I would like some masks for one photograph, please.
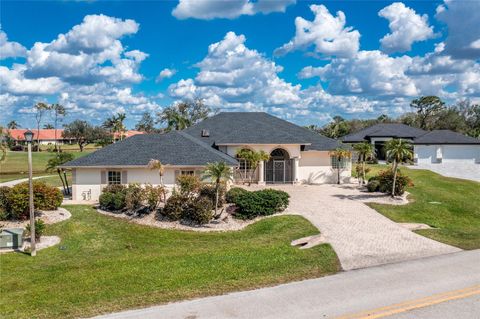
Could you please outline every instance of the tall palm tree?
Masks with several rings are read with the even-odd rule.
[[[374,145],[368,142],[363,142],[361,143],[355,144],[353,147],[357,153],[362,164],[362,174],[363,184],[365,184],[366,178],[365,168],[365,164],[367,159],[375,157],[375,150]]]
[[[19,127],[18,123],[14,120],[10,121],[7,125],[7,128],[10,129],[17,129]]]
[[[126,130],[123,122],[126,118],[126,117],[125,113],[119,113],[115,116],[115,120],[114,129],[119,133],[120,139],[121,140],[123,140],[123,134]]]
[[[215,193],[216,191],[215,200],[215,217],[218,217],[217,211],[218,213],[219,190],[222,182],[227,182],[233,179],[231,167],[229,167],[226,163],[222,162],[217,162],[213,163],[209,163],[203,173],[203,178],[208,179],[215,183]]]
[[[164,203],[166,200],[166,193],[164,187],[163,181],[163,177],[165,169],[164,165],[161,162],[161,161],[155,159],[151,159],[148,164],[148,168],[154,170],[158,170],[159,175],[160,179],[160,185],[162,186],[163,190],[163,197]]]
[[[66,175],[66,173],[64,169],[59,168],[59,166],[65,163],[74,159],[74,158],[73,154],[64,152],[60,153],[56,153],[58,154],[54,157],[50,158],[47,163],[46,170],[48,171],[52,171],[56,170],[62,183],[64,191],[64,194],[69,195],[70,191],[69,190],[68,181]],[[62,174],[63,172],[63,176],[62,178]]]
[[[393,181],[391,196],[394,197],[395,193],[396,180],[397,176],[398,164],[403,162],[407,159],[412,159],[412,147],[410,143],[402,139],[393,139],[386,142],[385,147],[387,158],[393,161],[392,164],[392,168],[394,176]]]
[[[345,162],[345,159],[350,159],[351,157],[351,153],[349,150],[342,148],[338,148],[331,152],[330,151],[330,155],[334,157],[337,167],[336,166],[337,172],[337,184],[340,184],[341,178],[340,180],[341,171],[347,167],[343,166]]]
[[[66,115],[66,111],[65,107],[60,104],[56,103],[58,104],[53,104],[51,105],[51,109],[54,113],[54,119],[55,139],[55,149],[57,152],[58,153],[60,151],[58,146],[57,137],[57,132],[58,122],[60,119],[60,117],[64,117]]]

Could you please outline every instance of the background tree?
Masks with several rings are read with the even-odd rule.
[[[43,129],[54,129],[54,126],[52,124],[48,123],[43,125]]]
[[[119,113],[114,117],[115,119],[114,129],[119,135],[120,142],[121,140],[122,142],[126,128],[124,124],[124,120],[126,119],[126,114],[124,113]]]
[[[102,128],[96,127],[91,125],[85,121],[80,120],[76,120],[71,123],[66,125],[63,133],[63,137],[66,138],[73,139],[79,146],[81,152],[83,152],[84,146],[89,143],[92,143],[99,139],[103,138],[106,132]]]
[[[60,104],[56,103],[57,104],[52,104],[50,107],[53,112],[54,125],[55,133],[55,149],[58,153],[59,152],[59,148],[57,140],[57,135],[58,123],[62,118],[66,116],[66,111],[65,107]]]
[[[56,170],[62,183],[63,188],[64,190],[64,194],[69,195],[70,193],[68,182],[65,170],[59,167],[61,165],[74,159],[74,158],[73,154],[64,152],[60,152],[62,153],[56,153],[55,157],[50,158],[47,163],[46,168],[47,171],[51,172],[55,170]]]
[[[349,150],[342,148],[338,148],[331,152],[330,151],[330,156],[333,156],[335,161],[336,161],[337,179],[337,184],[341,184],[341,173],[343,169],[347,168],[347,165],[345,165],[346,161],[347,160],[351,158],[351,153]]]
[[[14,120],[10,121],[7,125],[7,128],[10,129],[17,129],[19,127],[18,123]]]
[[[3,127],[1,125],[0,127],[0,163],[1,163],[5,162],[7,155],[7,151],[8,147],[7,140],[9,133],[5,131]]]
[[[417,116],[419,123],[419,127],[422,129],[429,129],[429,124],[431,123],[431,119],[439,112],[444,108],[445,104],[439,97],[435,96],[424,96],[413,100],[409,105],[417,110]]]
[[[411,144],[406,141],[402,139],[393,139],[386,142],[385,145],[386,154],[388,159],[392,160],[392,171],[394,176],[393,181],[391,196],[394,197],[395,195],[395,191],[396,181],[399,162],[400,163],[412,158],[412,148]]]
[[[353,147],[354,149],[357,153],[362,166],[362,183],[365,184],[366,182],[366,176],[365,165],[366,161],[374,157],[375,157],[375,150],[374,145],[368,142],[362,142],[364,143],[359,143],[354,145]]]
[[[325,126],[321,129],[320,133],[326,136],[331,138],[335,138],[335,139],[348,134],[352,131],[351,130],[348,124],[345,120],[345,119],[340,116],[333,116],[333,121]]]
[[[192,101],[184,101],[165,108],[160,112],[156,114],[158,118],[157,123],[160,123],[166,125],[165,131],[178,130],[182,130],[195,124],[208,117],[211,112],[212,114],[212,109],[204,104],[201,99],[197,99]]]
[[[36,134],[37,142],[37,152],[41,151],[40,150],[39,136],[40,130],[41,122],[46,112],[50,110],[50,106],[47,104],[42,102],[38,102],[34,107],[35,111],[35,120],[37,123],[37,130]]]
[[[141,131],[148,133],[154,132],[156,130],[155,127],[155,121],[150,112],[144,112],[141,119],[139,121],[136,125],[135,128],[136,130]]]
[[[151,159],[147,165],[149,169],[153,170],[157,170],[159,175],[160,181],[160,185],[162,186],[163,192],[163,198],[164,204],[166,201],[166,193],[163,181],[164,172],[165,170],[164,166],[161,162],[160,160],[155,159]]]
[[[222,182],[227,182],[233,179],[232,172],[231,168],[227,164],[223,162],[217,162],[215,163],[209,163],[203,173],[203,178],[211,180],[215,185],[215,218],[218,218],[218,212],[219,190]]]

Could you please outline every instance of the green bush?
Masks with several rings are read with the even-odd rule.
[[[113,209],[114,193],[107,192],[103,192],[99,197],[99,204],[102,209],[111,210]]]
[[[33,181],[34,205],[36,210],[56,210],[61,204],[63,200],[63,196],[60,190],[45,183],[40,181]],[[14,219],[27,219],[29,215],[29,183],[21,183],[12,187],[7,197],[10,209],[10,217]]]
[[[135,211],[141,207],[145,199],[145,192],[139,184],[129,184],[125,192],[125,208],[129,211]]]
[[[367,185],[367,188],[369,192],[375,192],[379,191],[380,183],[377,179],[372,179],[371,181],[370,179]]]
[[[43,221],[43,220],[38,219],[36,220],[35,221],[35,242],[41,241],[40,240],[41,236],[43,236],[46,227],[44,222]],[[30,226],[30,222],[26,227],[24,236],[26,237],[30,236],[31,227]]]
[[[214,215],[213,210],[214,205],[211,200],[211,199],[207,197],[199,196],[199,197],[189,200],[187,204],[182,213],[182,219],[189,220],[199,224],[204,224],[208,223],[212,220]]]
[[[109,193],[120,193],[118,192],[125,193],[126,191],[126,186],[121,184],[112,184],[105,186],[102,190],[102,192]]]
[[[172,194],[167,200],[164,207],[161,212],[162,215],[173,221],[178,220],[182,218],[183,211],[185,210],[187,206],[189,201],[189,197],[186,196],[181,194]]]
[[[145,200],[147,204],[149,210],[152,211],[157,209],[165,196],[167,191],[164,187],[160,186],[153,186],[149,184],[147,184],[144,189],[145,195]]]
[[[251,219],[260,216],[264,216],[271,215],[275,213],[283,211],[288,206],[289,200],[289,194],[283,191],[271,189],[260,190],[252,192],[248,192],[237,197],[235,204],[238,208],[236,215],[242,219]]]
[[[179,185],[179,189],[181,194],[187,196],[194,196],[199,190],[201,185],[201,181],[200,180],[197,176],[193,175],[179,175],[177,179],[177,184]]]
[[[216,194],[215,185],[209,184],[205,184],[200,187],[199,194],[200,197],[205,197],[210,199],[211,201],[212,206],[215,206],[216,196]],[[217,207],[218,208],[224,207],[222,206],[226,204],[225,196],[226,192],[226,186],[222,183],[219,188],[218,204]]]
[[[375,191],[379,191],[385,193],[391,193],[393,184],[394,175],[392,170],[383,170],[374,178],[369,179],[369,183],[370,187],[367,185],[368,190],[373,189],[378,181],[378,187],[375,187]],[[405,175],[399,170],[397,170],[397,174],[395,188],[395,195],[398,196],[403,195],[407,186],[413,186],[413,182],[409,177]]]
[[[100,195],[99,199],[99,203],[101,208],[107,210],[114,211],[118,211],[123,209],[126,207],[125,198],[126,197],[125,193],[121,192],[115,193],[108,192],[104,192]]]
[[[232,187],[226,194],[226,202],[229,203],[235,203],[238,197],[243,194],[248,193],[248,191],[242,188],[238,187]]]
[[[11,188],[4,186],[0,188],[0,220],[5,220],[9,219],[10,215],[10,210],[9,195],[11,192]]]

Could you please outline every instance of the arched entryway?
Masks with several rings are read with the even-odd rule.
[[[293,174],[292,173],[293,164],[287,151],[280,148],[275,148],[270,154],[270,159],[265,164],[265,183],[291,183]]]

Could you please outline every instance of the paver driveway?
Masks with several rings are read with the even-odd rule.
[[[320,185],[316,186],[310,185],[282,185],[273,187],[284,190],[290,194],[290,204],[286,212],[302,215],[320,230],[327,242],[331,244],[339,257],[343,269],[348,270],[448,253],[460,251],[460,249],[447,245],[419,235],[404,228],[369,207],[362,202],[368,195],[359,191],[356,186],[348,185]]]

